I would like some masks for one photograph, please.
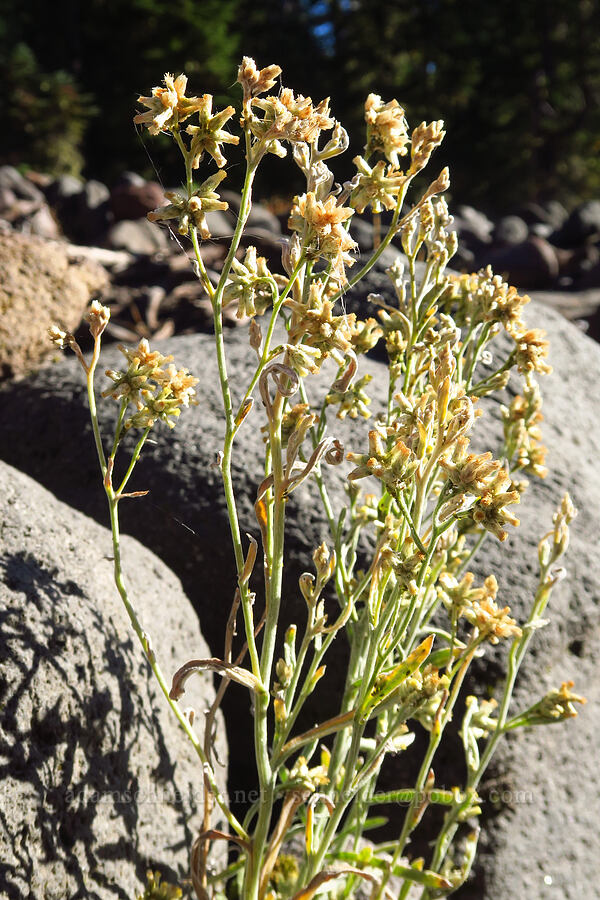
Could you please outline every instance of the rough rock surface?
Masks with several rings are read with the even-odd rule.
[[[69,330],[76,329],[91,298],[107,285],[107,278],[103,269],[91,263],[76,264],[70,261],[65,247],[58,243],[51,243],[38,238],[8,232],[0,234],[0,378],[26,374],[55,352],[47,337],[47,328],[56,323]]]
[[[200,824],[201,778],[198,758],[170,712],[143,655],[112,581],[110,532],[60,502],[32,479],[2,463],[0,467],[0,584],[0,779],[3,785],[0,812],[0,896],[13,900],[28,897],[34,900],[132,900],[143,888],[146,868],[160,869],[168,880],[179,881],[188,875],[188,849]],[[168,677],[185,658],[204,655],[207,647],[178,581],[162,562],[128,536],[124,540],[127,579],[141,620],[154,640],[157,655]],[[210,679],[195,679],[185,700],[200,712],[215,694]],[[227,754],[221,722],[216,735],[219,758],[225,763]]]
[[[597,646],[599,629],[598,562],[595,552],[600,502],[596,463],[600,434],[598,402],[589,392],[600,373],[600,349],[554,312],[533,303],[526,310],[527,323],[547,328],[553,347],[554,374],[544,379],[545,413],[544,441],[549,445],[550,477],[533,485],[520,513],[523,524],[503,547],[490,540],[478,559],[478,574],[496,573],[501,587],[500,599],[509,604],[519,620],[526,616],[536,581],[536,543],[549,526],[553,510],[567,488],[579,509],[567,563],[571,579],[560,586],[553,601],[554,622],[537,635],[516,696],[519,705],[544,693],[546,689],[575,674],[583,693],[598,682]],[[546,873],[561,885],[565,897],[592,898],[596,887],[586,887],[579,872],[592,864],[599,842],[590,831],[590,819],[600,816],[598,774],[587,739],[597,728],[597,713],[590,703],[575,723],[533,732],[505,748],[485,787],[488,797],[495,777],[518,789],[534,786],[532,805],[508,805],[502,793],[499,816],[489,823],[489,849],[472,895],[485,900],[506,900],[515,895],[530,900],[557,896],[542,878]],[[214,651],[220,652],[224,624],[235,582],[217,470],[211,464],[222,439],[219,393],[210,339],[201,335],[167,341],[165,350],[202,377],[202,403],[183,419],[173,435],[157,431],[155,444],[142,458],[133,489],[151,488],[150,497],[126,509],[125,528],[145,538],[180,575]],[[97,517],[101,499],[91,451],[91,436],[86,431],[80,374],[74,361],[66,361],[0,397],[0,415],[8,423],[2,455],[43,479],[53,490]],[[314,496],[308,489],[295,492],[289,506],[290,530],[287,538],[292,572],[286,585],[285,606],[291,618],[299,614],[295,576],[307,566],[310,551],[327,533]],[[234,470],[240,492],[242,531],[257,532],[250,502],[260,474],[254,464],[260,445],[260,417],[256,409],[239,436],[240,454]],[[228,335],[231,385],[238,396],[249,370],[246,335],[240,331]],[[228,708],[235,716],[233,780],[253,777],[247,768],[248,749],[243,737],[250,721],[240,704]],[[435,767],[439,785],[454,777],[454,768],[463,756],[457,747]],[[493,404],[485,418],[485,447],[493,448],[501,430]],[[375,360],[365,364],[373,376],[372,395],[386,396],[385,370]],[[329,470],[334,510],[342,503],[342,473]],[[528,847],[527,888],[510,854]],[[502,670],[494,657],[481,674],[493,688]],[[327,715],[327,696],[315,693],[320,716]],[[366,443],[367,422],[357,428],[363,438],[353,441],[353,450]],[[108,350],[105,362],[113,367],[119,356]],[[384,290],[385,279],[374,279],[373,289]],[[487,872],[496,872],[495,881],[484,880]],[[543,868],[552,859],[554,875]],[[568,834],[563,827],[565,816],[570,816]],[[559,788],[570,793],[563,804]],[[400,768],[394,783],[405,781]],[[18,448],[31,447],[25,458]],[[114,409],[103,417],[114,418]]]

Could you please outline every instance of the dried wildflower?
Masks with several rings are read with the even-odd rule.
[[[466,614],[466,610],[474,610],[482,606],[487,607],[494,604],[498,589],[498,585],[495,576],[491,575],[486,578],[481,586],[473,588],[474,576],[472,572],[466,572],[460,582],[447,570],[442,572],[439,578],[438,594],[453,619],[457,619],[461,616]]]
[[[511,607],[500,608],[495,601],[498,588],[496,578],[492,575],[486,579],[484,586],[486,594],[480,598],[470,598],[469,603],[462,608],[462,615],[477,629],[479,636],[495,645],[501,638],[510,637],[520,637],[523,631],[509,615]]]
[[[440,675],[438,669],[428,663],[421,669],[417,669],[400,684],[393,695],[394,703],[405,710],[406,718],[412,718],[418,721],[427,731],[431,731],[434,721],[443,693],[447,688],[450,682],[446,675]]]
[[[399,156],[407,155],[409,140],[404,110],[395,99],[384,103],[379,95],[371,93],[365,102],[365,120],[367,124],[367,140],[365,151],[367,158],[374,152],[382,152],[393,166],[399,167]]]
[[[364,320],[358,320],[355,325],[351,338],[352,347],[357,355],[368,352],[375,347],[379,340],[383,335],[383,329],[379,326],[374,318],[370,317]]]
[[[443,459],[440,463],[448,475],[452,483],[458,490],[481,496],[486,492],[499,490],[509,484],[510,477],[503,468],[502,463],[493,459],[490,451],[483,454],[466,454],[467,439],[457,442],[453,463]]]
[[[453,617],[457,618],[461,615],[464,608],[471,603],[473,599],[479,599],[483,596],[480,589],[473,589],[474,575],[470,572],[465,573],[459,583],[453,574],[447,571],[443,571],[440,575],[438,581],[439,585],[437,591],[444,604]],[[489,584],[489,590],[493,590],[493,585]],[[497,594],[494,592],[493,597]]]
[[[336,156],[346,151],[349,145],[349,137],[347,132],[343,127],[340,122],[336,121],[330,138],[322,149],[318,152],[319,162]]]
[[[515,351],[515,359],[519,372],[526,374],[533,371],[543,374],[548,374],[552,372],[552,368],[542,360],[548,356],[549,343],[544,339],[545,333],[542,329],[531,329],[525,332],[513,334],[516,346]]]
[[[273,276],[268,267],[265,257],[258,256],[256,247],[250,245],[246,251],[243,262],[234,259],[229,277],[224,289],[223,298],[224,304],[237,301],[238,305],[236,314],[237,318],[251,317],[257,315],[262,315],[272,303],[275,285]]]
[[[74,336],[71,332],[62,329],[53,324],[48,330],[48,335],[52,343],[62,350],[70,349],[74,352],[80,363],[87,373],[88,367],[86,363],[81,349]]]
[[[164,370],[161,370],[154,376],[159,385],[164,389],[168,389],[170,393],[180,407],[188,407],[196,404],[194,387],[198,383],[198,379],[190,375],[187,369],[177,369],[173,364],[169,364]]]
[[[406,317],[402,312],[392,310],[391,313],[386,309],[378,312],[385,338],[386,350],[391,361],[393,362],[402,358],[408,344],[408,338],[410,326]]]
[[[292,782],[298,782],[308,790],[314,791],[320,786],[329,784],[329,780],[326,767],[323,764],[309,769],[307,761],[304,756],[299,756],[289,772],[289,780]]]
[[[154,378],[164,363],[173,361],[171,356],[164,357],[159,351],[151,351],[147,340],[143,338],[135,349],[126,348],[122,345],[118,345],[119,350],[124,354],[128,362],[128,367],[125,373],[107,370],[106,374],[114,382],[114,386],[103,392],[102,397],[110,396],[118,400],[124,397],[128,398],[130,402],[143,405],[140,395],[145,389],[144,387],[149,380]]]
[[[530,300],[529,295],[520,295],[515,287],[509,285],[499,276],[494,274],[490,265],[476,273],[457,276],[450,276],[448,282],[450,290],[448,296],[451,302],[458,304],[455,314],[457,323],[471,325],[481,320],[491,323],[499,322],[509,334],[513,335],[523,330],[522,315],[523,308]]]
[[[53,343],[60,349],[64,350],[72,347],[75,342],[74,335],[70,332],[64,330],[53,324],[48,330],[48,335],[52,343]]]
[[[366,374],[359,380],[354,383],[349,389],[344,392],[340,392],[333,390],[328,393],[325,399],[326,404],[331,405],[339,404],[339,408],[336,414],[338,419],[343,419],[349,416],[352,420],[360,416],[364,418],[369,418],[371,414],[368,408],[371,403],[371,399],[367,395],[364,390],[366,386],[372,379],[372,375]]]
[[[95,299],[91,305],[89,310],[85,317],[90,327],[90,332],[95,339],[99,337],[107,327],[110,317],[110,311],[108,307],[104,306]]]
[[[418,466],[418,462],[413,453],[400,439],[394,441],[391,447],[387,449],[384,443],[385,436],[378,429],[374,429],[369,432],[369,452],[366,454],[348,453],[347,458],[358,466],[349,473],[348,478],[354,480],[372,475],[382,481],[391,492],[401,491]]]
[[[520,524],[520,520],[507,510],[506,506],[520,502],[520,496],[518,491],[489,491],[484,492],[472,509],[472,517],[475,524],[481,526],[503,542],[509,536],[504,526],[508,524],[516,527]]]
[[[220,145],[224,143],[237,145],[240,137],[232,135],[221,127],[232,117],[235,111],[234,107],[230,106],[213,115],[212,110],[213,97],[209,94],[205,94],[199,99],[197,111],[199,116],[199,125],[186,127],[186,132],[192,136],[190,151],[192,155],[192,167],[197,169],[205,152],[209,153],[215,161],[218,167],[225,166],[226,160],[221,151]]]
[[[255,62],[252,58],[244,56],[238,70],[238,75],[237,80],[242,86],[244,94],[244,106],[247,107],[248,101],[254,97],[272,88],[275,84],[282,71],[279,66],[272,64],[260,70],[257,67]]]
[[[357,212],[361,215],[369,205],[374,213],[380,213],[382,209],[394,209],[397,203],[398,195],[406,181],[407,177],[404,173],[380,160],[372,169],[362,156],[356,156],[353,161],[358,171],[358,177],[350,201]]]
[[[196,404],[194,387],[199,380],[190,375],[186,369],[177,370],[170,355],[166,357],[157,351],[150,351],[147,339],[142,339],[136,349],[130,349],[118,345],[128,362],[126,372],[107,370],[106,374],[115,383],[112,387],[104,391],[102,396],[110,396],[119,401],[123,400],[136,407],[136,411],[125,423],[125,428],[149,428],[159,419],[171,428],[175,426],[173,419],[180,415],[181,408]]]
[[[300,403],[293,406],[285,412],[282,418],[282,427],[281,431],[282,441],[282,446],[286,448],[291,435],[297,428],[300,422],[310,411],[309,405],[304,403]]]
[[[226,176],[226,172],[218,171],[199,185],[189,199],[178,192],[166,192],[165,197],[171,202],[147,214],[147,218],[152,222],[179,219],[178,231],[181,235],[188,235],[190,226],[197,228],[202,239],[207,241],[211,236],[206,219],[206,213],[211,211],[228,209],[228,203],[221,200],[215,189]]]
[[[338,206],[336,199],[332,194],[323,201],[317,199],[313,191],[295,198],[287,226],[291,229],[303,234],[308,226],[306,242],[315,258],[320,257],[331,261],[333,271],[344,283],[345,279],[345,265],[352,266],[355,260],[348,252],[356,249],[356,245],[342,224],[353,215],[354,211],[351,207]]]
[[[354,212],[353,208],[338,206],[336,198],[332,195],[324,201],[319,201],[313,191],[296,198],[287,224],[290,229],[302,232],[306,224],[310,229],[321,237],[331,232],[333,228],[350,218]]]
[[[251,107],[260,109],[264,114],[262,118],[253,115],[249,120],[250,128],[255,137],[264,142],[269,143],[284,140],[294,143],[299,142],[314,144],[319,138],[321,131],[331,129],[336,121],[329,115],[329,98],[324,99],[315,107],[310,97],[295,95],[291,89],[283,88],[278,95],[254,100]]]
[[[577,703],[582,705],[587,702],[585,697],[573,693],[571,689],[574,685],[573,681],[562,682],[561,688],[551,690],[539,701],[524,712],[516,716],[506,724],[509,728],[557,723],[579,715],[573,704]]]
[[[498,705],[496,700],[492,698],[488,700],[480,700],[472,695],[467,697],[465,702],[467,707],[469,728],[475,739],[487,738],[490,732],[493,732],[497,726],[497,720],[492,717],[494,712]]]
[[[432,153],[442,141],[445,135],[443,128],[444,124],[443,120],[439,120],[428,123],[423,122],[413,130],[411,141],[411,165],[409,171],[410,176],[416,174],[422,170],[428,163]]]
[[[544,464],[547,449],[541,442],[541,432],[538,424],[543,420],[541,410],[542,402],[538,384],[528,375],[522,394],[514,397],[509,407],[501,406],[505,442],[509,459],[514,460],[513,465],[518,469],[522,469],[525,473],[544,478],[548,471]]]
[[[137,101],[148,108],[147,112],[137,114],[134,118],[134,123],[147,126],[150,134],[155,135],[162,131],[171,131],[178,127],[179,123],[188,118],[196,112],[202,109],[204,98],[193,97],[185,98],[185,92],[187,85],[187,77],[181,74],[174,79],[172,75],[167,73],[163,78],[164,87],[156,87],[152,89],[152,95],[148,97],[140,96]]]
[[[318,280],[312,282],[309,293],[309,302],[307,306],[294,300],[289,300],[285,303],[293,312],[292,324],[289,332],[291,341],[296,343],[304,337],[304,343],[319,349],[324,358],[331,353],[341,365],[344,356],[352,351],[351,337],[355,326],[355,314],[333,316],[334,304],[323,296],[323,282]]]
[[[405,550],[395,556],[393,567],[394,573],[398,586],[408,591],[414,596],[417,588],[416,581],[418,574],[424,560],[424,555],[420,551],[415,553],[410,552],[413,546],[411,542],[410,546],[409,555],[402,555]]]
[[[572,502],[567,492],[562,498],[560,508],[553,514],[553,528],[540,542],[538,546],[538,556],[541,566],[546,568],[553,564],[566,552],[569,542],[569,525],[577,515],[577,511]],[[552,537],[552,544],[548,539]]]
[[[323,357],[321,350],[316,347],[305,344],[287,344],[285,347],[285,353],[284,362],[300,375],[300,377],[305,377],[309,374],[315,374],[319,372],[320,367]]]

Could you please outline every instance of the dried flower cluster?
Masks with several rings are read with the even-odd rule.
[[[366,140],[351,180],[339,186],[328,163],[348,148],[348,136],[324,99],[318,103],[277,84],[282,72],[276,64],[260,69],[246,56],[237,71],[243,94],[238,136],[232,106],[215,112],[211,95],[186,97],[187,78],[165,75],[134,119],[154,134],[169,134],[183,156],[186,185],[148,218],[172,224],[191,240],[197,273],[212,305],[226,430],[216,461],[222,475],[235,561],[224,657],[183,662],[170,688],[124,587],[119,551],[118,505],[125,488],[149,430],[159,420],[172,427],[183,408],[195,405],[198,380],[145,342],[126,350],[123,370],[106,372],[112,383],[103,395],[119,401],[120,412],[111,454],[106,457],[95,411],[94,372],[109,311],[95,303],[88,317],[95,350],[89,365],[73,336],[55,327],[50,334],[56,345],[73,349],[86,371],[94,435],[112,522],[116,582],[140,642],[170,706],[201,759],[205,793],[202,827],[191,851],[191,878],[198,900],[234,895],[250,900],[310,900],[317,894],[351,898],[365,881],[374,899],[390,895],[389,878],[401,880],[400,896],[446,897],[466,882],[472,865],[479,831],[470,821],[482,811],[478,789],[498,741],[511,729],[569,719],[582,701],[568,681],[523,712],[508,716],[518,668],[562,571],[554,566],[565,551],[574,508],[566,496],[539,548],[540,579],[527,621],[516,622],[492,573],[477,587],[469,561],[490,534],[502,543],[519,523],[512,511],[527,487],[522,475],[545,477],[541,397],[535,377],[549,372],[545,335],[522,320],[527,298],[488,269],[459,276],[446,271],[458,244],[444,193],[450,182],[445,168],[407,205],[407,193],[444,137],[443,121],[423,122],[411,131],[400,103],[370,93],[365,104]],[[217,790],[211,737],[217,708],[230,682],[251,693],[259,800],[240,821]],[[265,154],[288,155],[306,182],[292,201],[280,265],[240,242],[250,211],[254,175]],[[295,489],[310,477],[317,485],[331,536],[313,552],[313,570],[297,580],[306,620],[281,629],[286,517],[293,510]],[[406,802],[394,843],[365,845],[362,836],[369,807],[376,805],[378,776],[387,754],[415,753],[417,731],[425,733],[425,755],[415,782],[385,796]],[[210,237],[206,213],[227,208],[218,193],[229,150],[239,144],[245,149],[246,173],[237,223],[220,276],[211,276],[204,265],[201,242]],[[263,433],[265,450],[252,518],[241,522],[231,461],[250,421]],[[303,732],[298,725],[309,697],[327,682],[330,644],[344,630],[350,650],[338,711]],[[347,313],[342,295],[373,267],[395,238],[406,256],[387,269],[391,290],[368,298],[378,316]],[[469,449],[487,397],[520,376],[523,388],[502,411],[503,441],[493,454]],[[433,764],[447,725],[463,707],[464,784],[437,790]],[[492,700],[462,693],[473,660],[501,641],[510,657],[506,677]],[[255,368],[249,385],[230,385],[222,315],[229,303],[248,330],[249,351]],[[199,738],[201,721],[178,706],[188,678],[202,671],[218,672],[224,680]],[[405,858],[412,835],[436,803],[446,810],[427,862]],[[381,343],[388,355],[387,391],[376,397],[371,376],[360,372],[360,358]],[[360,258],[349,230],[354,217],[368,212],[373,218],[375,241],[372,256]],[[329,497],[327,467],[348,460],[346,508],[338,511]],[[143,430],[121,485],[113,488],[114,458],[131,428]],[[351,447],[345,450],[328,429],[333,415],[357,421]],[[211,871],[215,841],[231,844],[229,865]],[[176,890],[150,872],[147,896],[176,896]],[[389,213],[386,232],[381,234],[381,211]],[[367,436],[357,426],[372,418]]]

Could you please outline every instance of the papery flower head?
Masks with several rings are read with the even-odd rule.
[[[102,397],[110,396],[119,401],[135,406],[135,412],[124,424],[125,429],[151,427],[159,419],[172,428],[183,407],[188,407],[197,403],[194,389],[199,380],[190,375],[186,369],[177,369],[172,363],[172,356],[164,356],[158,351],[151,351],[147,340],[143,338],[135,349],[118,346],[128,362],[126,371],[107,370],[106,374],[113,382],[112,386],[103,392]]]
[[[363,213],[369,205],[374,213],[380,213],[382,209],[394,209],[397,203],[398,195],[407,179],[405,173],[379,160],[372,169],[362,156],[356,156],[353,161],[357,168],[358,174],[355,187],[352,193],[350,202],[359,214]]]
[[[411,165],[409,170],[410,174],[415,174],[422,170],[427,164],[433,151],[442,141],[445,135],[443,128],[444,123],[441,119],[430,123],[423,122],[413,130],[411,141]]]
[[[107,326],[110,318],[110,311],[108,307],[104,306],[98,301],[94,299],[85,317],[90,327],[90,332],[95,339],[103,333]]]
[[[274,293],[274,277],[268,268],[266,258],[257,255],[256,247],[250,245],[246,251],[243,262],[233,258],[231,272],[224,288],[223,299],[224,304],[237,301],[238,306],[236,314],[237,318],[251,317],[257,315],[262,315],[273,301]]]
[[[356,249],[356,244],[342,223],[349,219],[355,213],[352,208],[338,205],[335,197],[331,195],[324,200],[318,200],[315,192],[311,191],[295,198],[288,223],[289,228],[302,233],[307,225],[308,229],[306,241],[315,258],[319,257],[329,260],[332,264],[333,273],[344,284],[346,280],[344,266],[352,266],[355,261],[349,252]]]
[[[510,617],[510,607],[500,608],[493,599],[485,599],[480,602],[475,603],[464,611],[464,617],[478,629],[479,633],[493,644],[498,643],[501,638],[514,637],[521,637],[522,631],[515,620]]]
[[[146,112],[135,114],[134,123],[147,126],[150,134],[156,135],[161,131],[171,130],[202,107],[202,98],[184,96],[187,85],[187,77],[181,74],[175,78],[168,72],[163,79],[164,87],[156,87],[152,89],[152,95],[148,97],[140,96],[137,102],[149,108]]]
[[[239,137],[231,134],[222,128],[235,112],[234,107],[228,106],[222,111],[212,114],[212,106],[213,96],[205,93],[198,101],[197,110],[199,117],[199,124],[187,126],[186,132],[192,136],[190,150],[193,156],[192,167],[197,169],[205,151],[211,155],[219,167],[225,166],[226,160],[221,151],[221,144],[226,143],[235,145],[239,143]]]
[[[270,65],[260,70],[259,71],[253,58],[244,56],[238,70],[238,75],[237,80],[242,86],[244,93],[244,103],[246,104],[248,100],[272,88],[275,84],[282,71],[278,65]]]
[[[574,681],[565,681],[561,686],[550,691],[539,701],[523,713],[517,716],[509,725],[531,726],[557,723],[577,716],[578,712],[573,704],[577,703],[582,705],[587,702],[585,697],[572,692]]]
[[[249,124],[256,137],[269,141],[281,141],[315,143],[322,131],[332,129],[336,121],[329,114],[329,97],[323,100],[315,107],[311,98],[296,94],[290,88],[283,88],[277,96],[271,96],[253,101],[253,107],[262,110],[264,114],[262,119],[254,116]]]
[[[172,191],[166,192],[165,196],[169,203],[147,214],[147,218],[152,222],[173,220],[178,219],[178,232],[183,235],[187,235],[191,225],[197,228],[202,239],[207,241],[211,236],[206,217],[207,212],[218,210],[222,211],[228,209],[228,202],[222,201],[215,189],[226,176],[226,172],[218,171],[203,182],[196,188],[189,200],[185,195]]]
[[[518,370],[525,374],[532,372],[536,372],[540,374],[548,374],[552,372],[552,368],[543,360],[548,356],[549,344],[545,339],[545,332],[541,329],[531,329],[523,332],[518,332],[513,335],[515,342],[515,358]]]
[[[401,439],[394,439],[390,447],[386,446],[386,435],[380,430],[374,429],[369,432],[369,447],[367,455],[351,452],[346,455],[349,460],[358,465],[349,473],[348,477],[351,481],[372,475],[379,479],[393,491],[400,491],[414,474],[418,464],[414,454],[404,443]]]
[[[410,141],[408,133],[404,110],[395,99],[384,103],[379,95],[370,93],[365,102],[365,120],[367,124],[367,143],[365,149],[366,157],[375,152],[381,152],[394,167],[399,167],[399,157],[407,154]]]
[[[303,338],[305,344],[319,349],[324,357],[331,353],[341,365],[344,355],[352,351],[352,335],[355,328],[356,315],[352,314],[337,316],[333,315],[334,303],[324,297],[324,282],[317,280],[310,285],[308,306],[294,300],[287,300],[286,305],[293,312],[289,334],[292,342],[297,343]]]

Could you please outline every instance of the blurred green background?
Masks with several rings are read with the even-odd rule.
[[[0,0],[0,67],[2,76],[0,162],[57,174],[68,172],[112,183],[126,168],[171,185],[180,179],[179,164],[166,138],[150,139],[131,124],[138,94],[148,94],[167,71],[189,75],[189,93],[214,92],[218,102],[240,104],[235,72],[242,54],[253,56],[260,67],[275,62],[284,67],[283,83],[317,101],[330,94],[334,114],[348,129],[353,140],[346,160],[335,168],[339,180],[351,175],[351,159],[363,146],[362,104],[369,91],[400,100],[413,127],[423,119],[444,118],[448,135],[434,165],[451,165],[453,199],[496,212],[514,210],[525,202],[558,199],[568,206],[600,194],[600,5],[594,0],[319,0],[179,0],[175,3],[158,0]],[[281,162],[268,165],[258,186],[263,198],[281,193]],[[228,186],[235,188],[242,172],[241,154],[232,151]]]

